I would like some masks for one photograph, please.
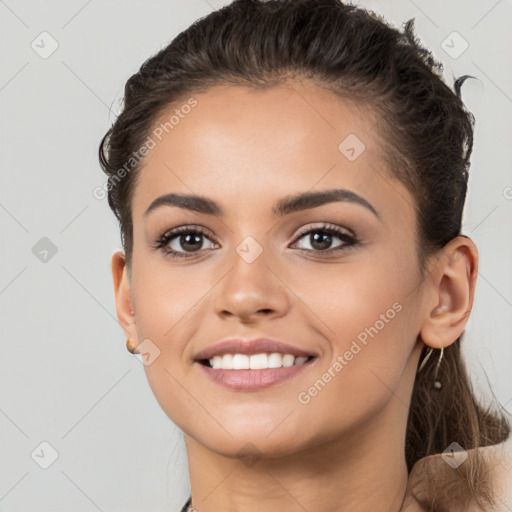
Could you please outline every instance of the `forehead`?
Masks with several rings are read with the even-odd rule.
[[[229,85],[218,86],[174,104],[155,122],[152,131],[154,146],[144,160],[132,200],[133,216],[138,217],[157,196],[174,191],[217,198],[219,202],[235,204],[241,200],[246,207],[262,205],[262,200],[316,188],[323,189],[335,186],[356,189],[358,194],[376,195],[376,186],[385,195],[382,180],[393,181],[376,136],[376,115],[369,107],[356,105],[342,100],[332,92],[309,84],[290,84],[266,89],[258,89]]]

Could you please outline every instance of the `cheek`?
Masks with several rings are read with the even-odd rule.
[[[383,340],[379,344],[384,345],[386,339],[392,343],[396,336],[387,336],[393,332],[402,332],[409,323],[404,321],[404,311],[415,308],[411,301],[418,282],[417,270],[413,259],[404,254],[398,255],[390,248],[389,252],[383,251],[363,257],[358,256],[350,257],[338,265],[308,264],[292,270],[281,269],[286,281],[299,299],[296,303],[305,317],[305,322],[317,324],[330,342],[332,349],[342,353],[349,348],[350,341],[359,337],[363,343],[366,338]]]
[[[174,267],[163,259],[153,262],[156,258],[152,258],[152,262],[145,263],[140,259],[137,265],[134,260],[132,290],[135,307],[135,313],[138,332],[140,337],[154,338],[169,347],[180,348],[175,341],[179,331],[181,340],[186,341],[183,329],[191,320],[202,298],[211,286],[207,281],[199,276],[199,272],[191,267]]]
[[[322,416],[329,415],[336,419],[333,425],[349,419],[355,420],[377,409],[390,399],[399,386],[410,354],[416,342],[417,286],[418,275],[413,259],[399,259],[394,254],[356,269],[356,265],[338,272],[329,271],[330,279],[321,278],[317,274],[315,283],[324,283],[321,290],[310,287],[308,292],[304,291],[304,303],[309,304],[323,324],[322,332],[327,339],[330,353],[322,363],[307,386],[303,388],[300,403],[307,403]],[[315,413],[307,416],[314,421]],[[301,289],[307,290],[305,280]],[[332,408],[333,403],[340,406]]]
[[[390,305],[385,300],[382,307],[378,303],[374,304],[377,315],[369,312],[360,312],[359,317],[346,317],[340,314],[336,329],[339,336],[330,339],[334,352],[331,358],[322,363],[304,384],[297,395],[296,400],[299,404],[297,414],[305,431],[322,432],[323,436],[334,438],[341,432],[357,432],[376,417],[389,405],[391,415],[403,414],[409,397],[403,390],[407,388],[404,372],[416,338],[411,334],[409,313],[404,305],[397,301]]]

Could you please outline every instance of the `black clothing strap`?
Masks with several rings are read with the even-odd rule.
[[[186,512],[187,508],[190,506],[191,502],[191,496],[190,496],[187,501],[183,507],[180,512]]]

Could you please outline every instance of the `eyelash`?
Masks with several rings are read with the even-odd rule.
[[[297,243],[300,239],[306,235],[319,232],[334,235],[346,243],[330,249],[316,251],[309,249],[303,249],[299,248],[298,250],[305,253],[315,253],[321,255],[327,255],[352,249],[358,244],[359,240],[355,236],[351,235],[334,225],[326,223],[320,226],[306,229],[298,233],[293,244]],[[193,257],[195,253],[189,253],[166,249],[167,244],[182,234],[193,234],[202,235],[209,238],[207,231],[203,228],[199,226],[182,226],[164,233],[154,241],[153,248],[163,250],[164,256],[172,259],[187,258]]]

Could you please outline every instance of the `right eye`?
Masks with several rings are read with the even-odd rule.
[[[165,232],[157,239],[153,245],[154,247],[163,251],[165,257],[174,258],[186,258],[191,256],[201,250],[203,242],[202,238],[209,239],[204,228],[200,227],[182,226],[181,227]],[[180,245],[184,250],[179,250]],[[191,250],[189,252],[187,248]]]

